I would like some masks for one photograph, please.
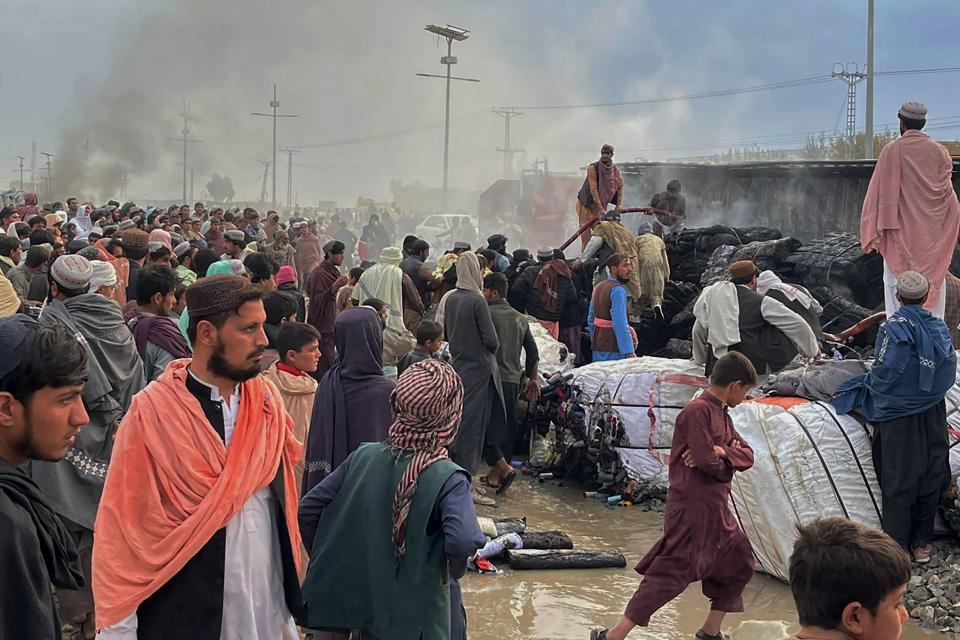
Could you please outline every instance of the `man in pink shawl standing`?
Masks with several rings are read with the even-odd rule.
[[[877,250],[883,256],[885,304],[887,316],[891,316],[901,307],[896,297],[897,278],[906,271],[917,271],[926,277],[931,286],[925,308],[939,318],[943,319],[945,307],[945,278],[960,231],[960,206],[951,181],[952,162],[947,149],[921,131],[926,124],[927,108],[923,103],[911,101],[903,104],[898,113],[901,137],[885,146],[879,156],[862,209],[860,235],[862,248],[866,252]]]
[[[594,219],[599,222],[607,208],[609,204],[614,204],[619,212],[622,206],[623,182],[619,170],[613,162],[614,148],[608,144],[604,144],[601,148],[600,160],[588,165],[586,178],[578,194],[576,205],[579,223],[582,226]],[[592,235],[588,228],[581,236],[582,248],[585,249]]]

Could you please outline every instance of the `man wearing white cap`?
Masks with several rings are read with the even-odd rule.
[[[114,289],[118,280],[114,266],[109,262],[98,260],[92,260],[91,263],[93,270],[92,276],[89,284],[88,293],[98,294],[112,300],[114,296]]]
[[[124,323],[120,308],[113,300],[88,291],[95,272],[93,265],[86,258],[73,254],[58,257],[50,267],[48,299],[39,319],[41,324],[60,325],[81,339],[87,351],[87,382],[82,393],[83,403],[90,420],[68,450],[64,461],[53,463],[33,462],[31,474],[69,530],[79,550],[86,585],[78,591],[58,593],[61,621],[70,621],[87,633],[96,628],[93,618],[94,607],[90,587],[90,563],[93,540],[93,527],[112,451],[115,427],[129,407],[131,398],[146,385],[142,360],[138,354],[134,337]]]
[[[891,317],[900,306],[896,296],[897,278],[906,271],[916,271],[926,277],[931,286],[924,307],[939,318],[943,319],[945,307],[945,278],[960,231],[960,206],[952,184],[952,161],[946,148],[922,132],[927,116],[927,108],[922,103],[911,101],[903,104],[898,113],[901,137],[885,146],[880,153],[862,208],[860,231],[861,246],[865,252],[876,250],[883,256],[886,316]]]
[[[898,279],[896,295],[902,307],[880,327],[875,348],[876,358],[870,372],[851,379],[838,386],[833,403],[839,413],[858,412],[875,427],[873,458],[883,496],[883,530],[909,552],[917,563],[930,562],[930,544],[934,536],[934,521],[941,495],[950,481],[945,395],[956,381],[956,356],[946,324],[923,308],[931,288],[923,274],[907,270]]]

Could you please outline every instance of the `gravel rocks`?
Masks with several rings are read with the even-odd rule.
[[[960,639],[960,578],[960,544],[952,539],[943,539],[934,543],[931,561],[928,565],[915,565],[913,574],[907,588],[907,593],[904,599],[906,607],[912,618],[916,619],[923,628],[938,630],[950,637]]]

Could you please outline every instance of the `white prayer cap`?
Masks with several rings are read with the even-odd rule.
[[[907,300],[919,300],[926,296],[929,291],[929,283],[926,277],[915,271],[908,271],[901,274],[897,282],[897,291],[901,298]]]
[[[95,293],[103,286],[114,286],[117,282],[117,278],[115,269],[111,263],[98,260],[94,260],[90,263],[93,268],[93,274],[90,280],[88,292]]]
[[[925,104],[918,101],[906,101],[900,108],[898,112],[898,116],[909,119],[916,120],[925,120],[927,117],[928,110]]]

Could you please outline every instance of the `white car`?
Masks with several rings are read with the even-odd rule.
[[[473,248],[477,249],[477,228],[470,216],[458,214],[438,214],[429,216],[415,228],[415,236],[430,243],[433,255],[440,255],[445,250],[453,247],[454,242],[459,241],[469,242]]]

